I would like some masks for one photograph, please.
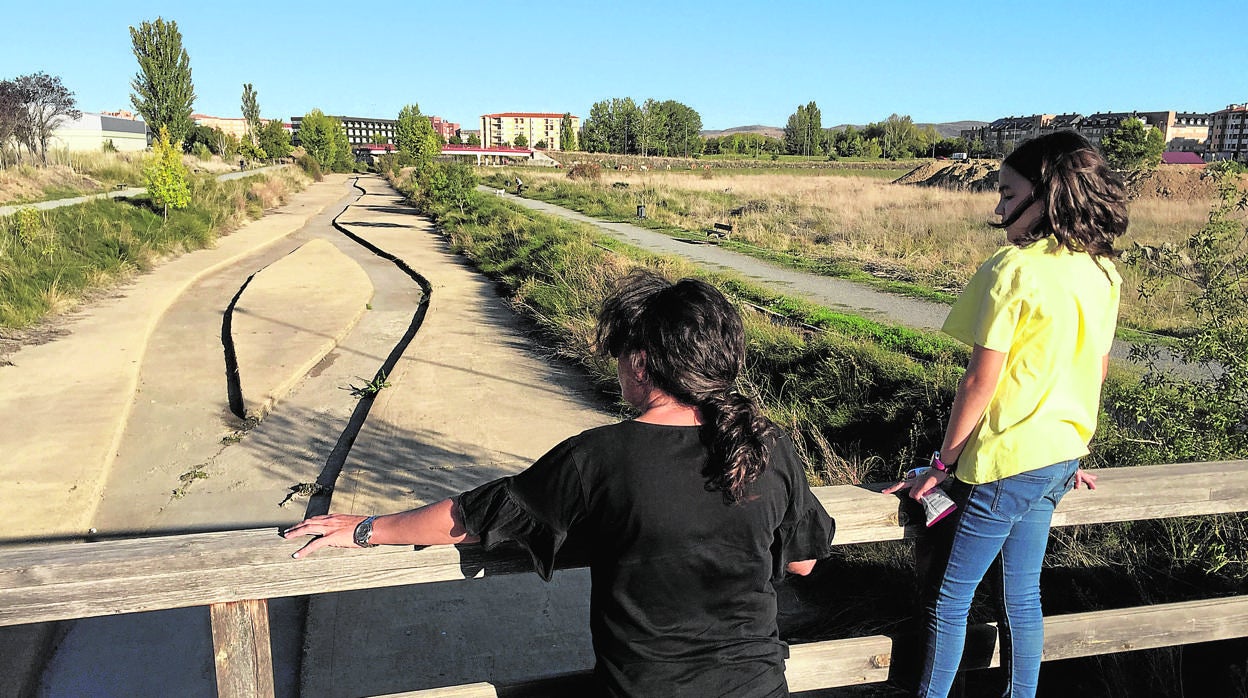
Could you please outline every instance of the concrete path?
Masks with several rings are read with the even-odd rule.
[[[388,512],[436,501],[520,469],[568,436],[611,421],[578,372],[534,357],[520,323],[488,281],[447,249],[443,239],[425,220],[374,202],[394,195],[368,182],[369,193],[341,219],[342,224],[407,262],[433,284],[432,300],[424,324],[389,378],[393,385],[380,393],[339,478],[332,504],[334,511],[361,513]],[[531,575],[333,594],[313,598],[309,609],[302,684],[304,697],[382,694],[486,680],[502,681],[584,668],[593,664],[588,632],[588,570],[561,571],[550,585]]]
[[[64,326],[70,335],[43,345],[27,346],[10,357],[13,365],[0,369],[0,443],[5,444],[6,458],[0,461],[0,476],[8,485],[0,490],[0,509],[24,513],[0,523],[0,542],[46,538],[81,538],[88,533],[133,410],[140,404],[153,405],[153,399],[141,395],[140,372],[151,347],[158,359],[169,350],[190,344],[219,349],[221,304],[203,311],[216,329],[195,337],[169,337],[169,346],[154,341],[163,316],[191,287],[291,234],[344,193],[344,177],[313,187],[293,197],[289,205],[219,240],[215,248],[190,253],[160,266],[119,290],[114,297],[81,309]],[[207,431],[205,436],[219,441],[226,431],[221,424],[209,426],[196,419],[184,423],[168,422],[161,428],[174,433]],[[207,369],[217,363],[189,360],[186,365]],[[218,371],[214,385],[224,386]],[[226,301],[240,285],[234,283]]]
[[[43,347],[26,347],[0,373],[15,407],[41,382],[16,378],[31,372],[46,379],[51,349],[71,375],[100,364],[72,382],[79,387],[114,371],[130,376],[111,389],[137,398],[120,419],[117,396],[61,391],[50,397],[67,423],[82,413],[114,414],[87,420],[116,440],[111,462],[61,473],[71,478],[96,477],[98,509],[62,525],[52,495],[73,498],[73,483],[53,481],[64,454],[43,460],[49,486],[35,520],[67,537],[153,534],[288,525],[304,517],[310,505],[303,486],[330,478],[334,510],[395,510],[431,501],[521,468],[566,436],[612,420],[577,371],[536,358],[516,316],[482,277],[445,249],[444,240],[379,180],[341,216],[347,230],[418,268],[433,284],[432,300],[417,337],[399,356],[390,355],[407,331],[423,295],[416,283],[394,265],[331,227],[329,220],[358,194],[340,178],[305,192],[325,209],[300,208],[302,218],[274,240],[245,228],[222,240],[255,243],[225,256],[219,249],[192,253],[137,280],[122,296],[84,310],[69,326],[69,335]],[[270,604],[278,695],[362,695],[473,681],[498,680],[588,666],[588,575],[582,570],[545,585],[535,575],[318,597],[311,603],[302,680],[299,676],[307,600],[290,598]],[[62,623],[38,694],[46,696],[214,695],[207,609],[184,609]],[[303,377],[278,390],[270,413],[252,429],[228,411],[221,341],[222,314],[236,293],[235,322],[254,323],[255,350],[239,352],[240,375],[295,376],[321,348],[289,353],[286,344],[343,336]],[[352,394],[389,361],[395,364],[370,410]],[[67,425],[38,418],[24,422],[32,443],[55,442]],[[306,311],[324,297],[350,296],[329,323]],[[315,254],[338,272],[308,281],[300,258]],[[360,285],[342,283],[362,269],[372,290],[371,309],[359,313]],[[120,320],[141,314],[146,321],[126,326]],[[179,276],[163,270],[188,259]],[[23,530],[27,537],[52,536],[47,530]],[[100,351],[121,344],[129,351]]]

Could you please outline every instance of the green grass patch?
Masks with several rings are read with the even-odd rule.
[[[27,208],[0,219],[0,327],[19,328],[32,325],[50,313],[66,309],[91,289],[103,287],[150,267],[158,259],[211,245],[220,234],[231,230],[248,218],[257,218],[263,213],[256,190],[270,188],[264,174],[221,183],[204,176],[192,180],[192,204],[185,210],[171,210],[166,221],[145,198],[130,200],[100,199],[44,211]],[[294,180],[278,173],[272,177],[286,190],[301,186]]]

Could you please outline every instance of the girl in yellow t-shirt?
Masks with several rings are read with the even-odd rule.
[[[928,472],[884,490],[890,493],[905,489],[916,500],[952,476],[948,490],[958,510],[933,528],[919,557],[927,566],[922,597],[926,639],[918,696],[947,696],[961,660],[972,596],[994,560],[1000,558],[1001,658],[1009,679],[1005,695],[1015,698],[1035,695],[1043,644],[1043,617],[1040,602],[1039,578],[1053,511],[1064,493],[1082,483],[1092,490],[1096,477],[1077,468],[1095,430],[1100,395],[1117,318],[1120,280],[1112,262],[1114,240],[1127,230],[1126,190],[1096,149],[1076,132],[1062,131],[1025,142],[1004,160],[1000,171],[997,216],[1009,242],[981,266],[951,310],[942,330],[973,347],[967,370],[958,387],[944,438]]]

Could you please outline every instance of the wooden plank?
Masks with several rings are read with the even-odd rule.
[[[1248,461],[1220,461],[1215,462],[1100,469],[1095,471],[1099,478],[1097,491],[1079,490],[1064,497],[1053,517],[1055,527],[1248,511]],[[816,495],[837,522],[836,545],[912,538],[921,532],[921,512],[917,505],[896,495],[878,494],[889,482],[863,485],[816,488]]]
[[[1044,660],[1048,661],[1203,642],[1248,636],[1248,596],[1235,597],[1055,616],[1045,618]],[[894,638],[878,635],[792,645],[785,675],[793,693],[879,682],[887,680],[893,662]],[[499,685],[482,683],[423,690],[391,695],[425,698],[489,698],[551,695],[552,680],[541,679],[522,683]],[[998,648],[995,643],[968,655],[963,666],[968,669],[986,668],[1000,665]],[[996,638],[994,623],[972,627],[967,635]]]
[[[136,539],[0,548],[0,626],[239,601],[441,581],[531,571],[528,556],[512,553],[486,553],[477,546],[425,548],[386,547],[373,550],[326,550],[302,561],[289,558],[299,543],[282,539],[273,528]],[[1073,493],[1064,498],[1055,516],[1056,526],[1248,511],[1248,460],[1099,470],[1099,490]],[[917,505],[896,495],[878,494],[885,484],[816,488],[817,495],[837,521],[836,545],[910,538],[923,530]]]
[[[217,695],[222,698],[273,698],[275,693],[267,605],[266,600],[247,600],[211,605],[210,610],[216,677]]]

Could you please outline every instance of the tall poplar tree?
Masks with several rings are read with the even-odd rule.
[[[560,127],[560,150],[567,151],[574,151],[578,150],[578,146],[576,133],[573,127],[572,117],[570,113],[565,113],[562,117]]]
[[[244,83],[241,101],[242,114],[246,125],[248,135],[253,145],[257,144],[261,126],[260,108],[258,102],[258,94],[251,83]]]
[[[139,62],[139,71],[132,81],[131,103],[144,120],[151,131],[158,132],[162,127],[167,128],[173,142],[184,141],[194,124],[191,119],[192,107],[195,97],[188,54],[182,45],[182,38],[175,21],[166,22],[159,16],[154,23],[145,21],[138,28],[130,27],[134,55]]]

